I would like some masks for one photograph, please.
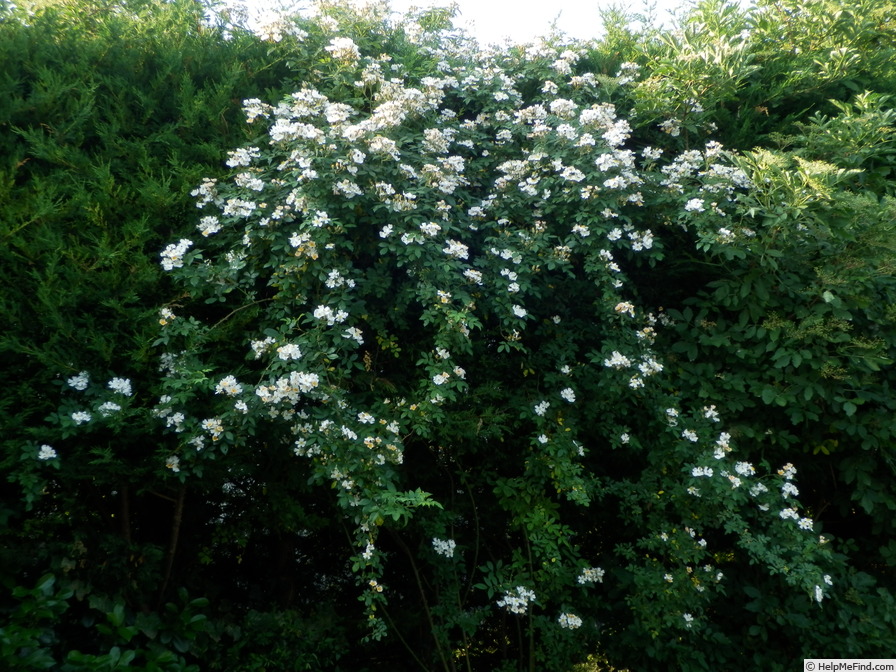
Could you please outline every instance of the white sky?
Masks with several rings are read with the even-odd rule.
[[[672,13],[692,3],[688,0],[456,0],[461,12],[455,25],[464,26],[483,43],[502,41],[506,36],[517,42],[526,42],[537,36],[546,34],[554,20],[562,31],[573,37],[585,39],[599,37],[601,32],[600,10],[619,5],[632,12],[644,12],[649,1],[654,6],[657,18],[668,26]],[[412,6],[422,8],[447,5],[451,0],[391,0],[390,5],[397,11],[405,11]],[[276,0],[242,0],[252,13],[277,6]],[[307,6],[311,3],[298,1],[298,7]]]
[[[457,0],[460,10],[458,24],[466,28],[482,42],[496,42],[508,37],[517,42],[528,41],[540,35],[546,34],[554,20],[561,30],[573,37],[585,39],[599,37],[601,30],[600,10],[620,6],[634,12],[644,12],[647,6],[643,0]],[[684,5],[687,0],[655,0],[657,17],[668,22],[670,10],[675,10]],[[436,0],[392,0],[391,5],[397,10],[403,11],[412,5],[422,7],[447,4]]]

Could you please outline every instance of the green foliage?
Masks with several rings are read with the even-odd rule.
[[[122,601],[93,595],[87,601],[85,587],[77,582],[60,581],[51,573],[40,578],[34,590],[17,587],[12,593],[18,607],[8,615],[7,623],[0,633],[3,658],[12,670],[29,670],[50,669],[63,671],[137,669],[148,672],[179,671],[196,671],[199,667],[187,664],[181,654],[195,647],[196,640],[207,636],[206,617],[192,610],[206,605],[208,600],[192,600],[181,608],[172,603],[166,605],[165,616],[130,612]],[[68,639],[62,626],[65,613],[77,610],[82,632],[77,642]],[[95,648],[99,653],[87,653],[82,650]]]
[[[812,116],[836,111],[829,101],[844,103],[865,90],[891,95],[896,88],[893,77],[896,46],[892,8],[887,0],[866,0],[848,5],[837,0],[800,1],[762,0],[749,9],[721,0],[705,0],[684,16],[679,28],[669,31],[617,29],[610,34],[623,59],[647,65],[649,76],[643,77],[634,92],[638,125],[649,125],[665,120],[685,141],[701,121],[716,125],[718,140],[733,148],[748,149],[782,134],[791,134]]]
[[[136,5],[133,14],[116,11],[116,4],[53,4],[22,22],[10,20],[3,22],[2,138],[3,252],[4,284],[20,291],[3,295],[3,352],[12,369],[27,362],[34,379],[22,381],[37,390],[59,373],[76,373],[75,362],[108,372],[125,360],[132,367],[146,366],[148,336],[155,322],[153,308],[168,297],[150,257],[191,213],[188,192],[205,167],[220,163],[218,144],[223,137],[239,141],[244,135],[233,114],[234,98],[256,95],[280,85],[286,70],[273,68],[265,49],[242,32],[226,42],[221,28],[202,25],[203,6],[193,1]],[[250,71],[253,58],[266,77]],[[46,413],[28,406],[12,412]]]
[[[888,106],[893,96],[866,92],[856,95],[850,102],[829,101],[839,113],[833,116],[817,113],[804,122],[796,124],[800,133],[794,137],[782,137],[777,141],[786,146],[794,145],[794,152],[811,159],[835,161],[838,166],[849,169],[862,169],[854,174],[856,183],[852,188],[858,191],[867,190],[879,194],[893,195],[892,183],[894,148],[894,123],[896,112]]]
[[[366,669],[568,670],[600,665],[634,669],[719,670],[749,661],[763,669],[803,657],[886,657],[894,643],[893,455],[894,261],[892,18],[876,0],[852,8],[825,2],[764,2],[754,9],[702,2],[673,31],[631,28],[617,12],[601,42],[567,44],[558,35],[537,44],[484,51],[452,29],[449,10],[427,10],[396,20],[385,6],[322,2],[316,17],[283,19],[254,35],[226,22],[203,23],[202,6],[188,2],[46,7],[31,18],[0,21],[13,66],[3,76],[4,275],[20,291],[0,303],[10,330],[0,340],[10,387],[3,459],[10,485],[2,513],[7,587],[0,653],[18,669],[340,669],[341,662]]]

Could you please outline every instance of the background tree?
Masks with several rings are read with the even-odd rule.
[[[6,383],[0,399],[4,443],[3,470],[11,478],[3,496],[3,582],[8,591],[19,585],[32,589],[44,573],[54,571],[60,582],[42,581],[22,614],[26,630],[5,629],[4,661],[14,661],[16,650],[28,652],[22,665],[60,665],[70,649],[106,653],[118,637],[89,626],[96,620],[107,628],[105,613],[128,606],[131,628],[134,613],[149,612],[177,596],[177,587],[190,584],[196,566],[179,583],[169,580],[180,491],[166,482],[150,460],[157,445],[144,417],[129,410],[147,403],[159,365],[150,347],[159,327],[158,306],[178,296],[154,261],[159,249],[175,234],[194,227],[195,206],[189,193],[203,175],[222,166],[222,146],[241,143],[246,138],[238,104],[246,97],[279,95],[296,71],[285,62],[295,36],[287,30],[260,38],[241,26],[210,20],[209,6],[196,2],[61,2],[26,11],[4,4],[0,27],[3,68],[0,99],[2,275],[0,358]],[[47,484],[23,457],[22,444],[58,407],[58,392],[66,379],[88,369],[102,388],[113,377],[130,378],[133,394],[108,401],[123,408],[107,418],[107,424],[73,440],[75,457]],[[58,589],[73,597],[44,613],[50,620],[40,622],[41,604]],[[169,633],[164,647],[179,654],[146,653],[140,660],[175,661],[186,645],[171,646]],[[69,436],[76,424],[68,411],[60,435]],[[149,619],[143,632],[158,630],[158,623]],[[4,599],[6,614],[18,602]],[[80,409],[98,418],[103,410]],[[197,634],[177,633],[183,642]],[[89,627],[67,630],[83,620]]]

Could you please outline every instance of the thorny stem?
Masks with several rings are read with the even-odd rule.
[[[431,633],[444,669],[448,672],[451,668],[447,661],[441,644],[436,634],[436,629],[428,603],[422,581],[412,553],[405,543],[395,531],[389,530],[391,535],[397,542],[410,560],[412,570],[420,593],[421,599],[430,627]]]
[[[237,308],[232,311],[222,318],[211,327],[210,331],[213,330],[226,321],[231,317],[238,312],[257,305],[268,302],[273,300],[273,298],[264,298],[266,299],[261,299]]]
[[[185,483],[180,489],[176,500],[165,570],[164,578],[160,589],[157,606],[157,610],[161,608],[168,585],[170,581],[175,556],[182,522],[184,505],[187,487]]]
[[[400,631],[386,609],[385,604],[381,604],[379,608],[382,610],[392,629],[398,637],[402,644],[408,652],[425,672],[428,672],[428,667],[416,654],[414,650],[408,643],[402,635]],[[346,537],[349,548],[354,552],[354,544],[350,533],[343,519],[341,526]]]
[[[474,555],[472,564],[470,568],[469,577],[462,602],[466,604],[475,576],[475,572],[477,565],[480,546],[480,523],[475,499],[472,490],[464,477],[461,482],[470,499],[472,512],[474,520],[475,538]],[[462,476],[465,472],[461,471]]]
[[[418,657],[413,649],[404,638],[392,619],[384,605],[380,605],[383,613],[401,642],[406,649],[422,669],[426,672],[428,672],[428,666]]]
[[[167,495],[157,492],[153,490],[149,490],[148,492],[153,495],[169,501],[175,503],[176,503],[176,499]]]
[[[470,644],[464,627],[460,628],[464,646],[464,657],[465,665],[468,671],[468,672],[472,672],[469,652]],[[463,602],[460,593],[456,591],[456,595],[458,600],[458,606],[459,612],[463,612]],[[456,585],[459,585],[456,568],[456,566],[453,570]]]
[[[535,653],[534,630],[531,612],[534,610],[534,605],[531,606],[527,615],[528,621],[529,655],[529,672],[535,672]],[[523,536],[526,546],[530,570],[534,574],[534,566],[532,556],[532,550],[529,540],[528,531]]]

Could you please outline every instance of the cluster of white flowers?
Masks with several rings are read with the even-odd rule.
[[[229,375],[219,381],[215,388],[215,394],[225,394],[229,396],[238,396],[242,391],[242,386],[233,375]]]
[[[456,546],[456,542],[451,539],[447,540],[443,540],[436,538],[432,538],[432,544],[434,549],[437,554],[450,558],[454,556]]]
[[[674,158],[671,163],[663,166],[660,170],[665,177],[660,183],[673,191],[680,193],[684,191],[683,182],[692,178],[697,175],[704,161],[704,155],[698,150],[687,150],[680,155]]]
[[[343,333],[343,337],[349,339],[353,340],[359,345],[363,345],[364,341],[362,331],[356,327],[348,327]]]
[[[441,226],[439,224],[432,222],[426,222],[419,225],[420,230],[425,236],[432,237],[436,236],[441,230]]]
[[[681,127],[681,122],[675,119],[669,119],[662,122],[658,125],[661,130],[673,137],[676,137],[680,135]]]
[[[653,245],[654,236],[651,230],[645,230],[647,231],[639,232],[635,231],[629,232],[628,236],[631,242],[632,251],[639,251],[651,249]]]
[[[324,282],[324,286],[328,289],[335,289],[338,287],[347,287],[350,289],[355,286],[355,281],[342,275],[339,270],[335,268],[328,273],[327,274],[327,278]]]
[[[748,462],[741,461],[736,463],[735,467],[735,471],[742,476],[746,477],[751,476],[755,474],[755,469],[752,464]]]
[[[465,245],[455,240],[446,240],[446,246],[443,251],[447,255],[459,259],[468,259],[468,247]]]
[[[613,351],[610,358],[605,359],[603,363],[605,367],[621,369],[630,367],[632,363],[629,358],[617,351]]]
[[[576,629],[582,626],[583,622],[580,617],[572,613],[564,613],[559,616],[558,621],[561,627],[567,629]]]
[[[346,62],[354,62],[360,59],[360,53],[358,47],[351,38],[345,37],[337,37],[332,39],[330,44],[324,49],[331,54],[334,59]]]
[[[349,316],[347,312],[341,309],[334,311],[330,306],[320,305],[314,310],[313,314],[314,318],[324,321],[330,326],[344,322]]]
[[[255,174],[248,172],[244,172],[234,176],[234,182],[237,186],[254,191],[262,191],[265,186],[265,182]],[[252,206],[249,211],[254,210]]]
[[[238,148],[229,152],[226,165],[230,167],[246,167],[251,165],[254,160],[260,158],[260,151],[258,147],[245,147],[243,148]],[[245,101],[246,104],[251,101]]]
[[[58,456],[56,450],[50,446],[46,444],[40,446],[38,454],[38,459],[45,461],[56,458]]]
[[[684,210],[690,212],[703,212],[705,208],[704,200],[699,198],[690,199],[684,206]]]
[[[437,385],[441,385],[445,383],[450,379],[451,375],[447,372],[443,372],[436,375],[432,378],[433,383]]]
[[[200,423],[203,430],[207,432],[211,435],[213,441],[218,441],[224,431],[221,421],[217,418],[210,418],[204,420]]]
[[[617,79],[617,83],[621,86],[631,83],[637,76],[640,71],[641,67],[639,64],[631,62],[624,62],[619,66],[619,70],[616,75]]]
[[[164,270],[169,271],[183,266],[183,257],[192,245],[192,241],[188,239],[181,239],[177,244],[172,243],[168,245],[161,254],[162,259],[161,264]]]
[[[67,384],[75,390],[82,391],[86,389],[89,383],[89,374],[85,371],[83,371],[78,374],[67,379]]]
[[[197,198],[196,208],[202,208],[209,203],[213,203],[217,205],[223,202],[217,190],[217,180],[208,178],[205,178],[198,188],[191,191],[191,195]],[[191,241],[186,241],[189,245]],[[182,239],[181,244],[185,243]]]
[[[811,518],[805,517],[801,517],[795,508],[785,508],[780,511],[779,515],[781,519],[786,520],[791,519],[797,522],[798,528],[805,530],[812,531],[814,527],[814,523]]]
[[[71,414],[71,418],[77,426],[91,421],[92,417],[90,413],[83,411],[79,411]]]
[[[714,405],[702,408],[703,415],[705,418],[710,420],[713,422],[719,422],[720,420],[718,412],[716,410],[716,406]]]
[[[277,351],[279,359],[287,361],[300,359],[302,356],[302,352],[298,345],[292,343],[288,343],[277,348]]]
[[[267,337],[262,340],[254,340],[250,342],[250,346],[254,354],[255,359],[258,359],[274,345],[276,344],[276,340],[272,337]]]
[[[721,432],[715,444],[714,457],[717,459],[723,459],[727,453],[731,451],[730,441],[731,437],[729,433],[725,432]]]
[[[100,405],[97,409],[102,417],[107,417],[121,410],[121,406],[115,402],[107,401]]]
[[[796,474],[796,469],[792,463],[788,463],[778,471],[778,474],[783,477],[788,481],[792,480]]]
[[[255,202],[237,198],[232,198],[226,200],[222,213],[227,216],[248,218],[253,214],[257,207]]]
[[[522,586],[518,586],[503,595],[503,597],[497,601],[497,606],[506,608],[509,612],[517,614],[525,614],[527,610],[529,603],[536,601],[536,596],[534,592]]]
[[[573,166],[565,166],[560,174],[560,177],[565,180],[575,182],[580,182],[586,178],[585,173]],[[590,233],[587,227],[582,225],[575,225],[573,228],[573,232],[583,237],[587,237]]]
[[[582,585],[589,583],[602,582],[606,571],[601,568],[584,567],[577,578],[577,582]]]
[[[284,401],[295,403],[299,400],[301,394],[307,394],[319,386],[319,378],[317,374],[313,373],[293,371],[288,377],[282,377],[278,379],[271,385],[262,385],[256,388],[256,394],[265,404],[277,404]]]
[[[464,269],[463,275],[468,279],[478,285],[483,285],[483,276],[481,272],[474,269]]]
[[[269,118],[272,107],[258,99],[245,99],[243,102],[243,108],[248,123],[253,123],[258,117]],[[249,165],[248,163],[246,164],[236,164],[239,165]]]
[[[631,302],[625,301],[617,303],[614,308],[614,312],[618,314],[626,314],[631,317],[635,317],[635,307]]]
[[[176,319],[176,316],[170,308],[164,307],[159,311],[159,323],[162,327],[167,325]]]
[[[131,383],[129,379],[120,378],[114,377],[108,383],[108,388],[117,393],[126,396],[132,396],[133,392],[132,391]]]

